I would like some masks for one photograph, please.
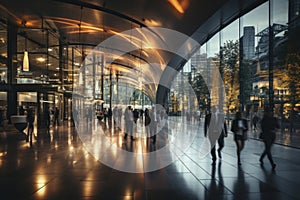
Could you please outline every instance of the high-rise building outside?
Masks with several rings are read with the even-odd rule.
[[[245,27],[244,28],[244,34],[242,39],[243,53],[243,59],[245,60],[249,60],[253,59],[254,55],[255,41],[255,31],[254,26],[247,26]]]

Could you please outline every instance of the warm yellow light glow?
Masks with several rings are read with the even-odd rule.
[[[29,71],[29,62],[28,51],[24,51],[23,66],[23,71]]]
[[[188,0],[184,0],[181,2],[180,2],[177,0],[168,0],[168,1],[179,13],[183,14],[184,12],[184,7],[187,7],[188,3]]]
[[[149,26],[162,26],[162,23],[159,21],[158,21],[151,19],[146,19],[145,22],[146,25]]]
[[[83,75],[81,71],[79,74],[79,84],[82,85],[83,83]]]
[[[45,176],[41,175],[40,174],[37,178],[36,183],[37,183],[36,185],[38,190],[37,193],[39,197],[40,195],[40,197],[45,195],[46,189],[45,185],[47,182]]]
[[[37,57],[39,58],[35,59],[39,62],[45,62],[45,58],[41,57]]]
[[[0,157],[5,156],[7,153],[8,152],[0,152]]]

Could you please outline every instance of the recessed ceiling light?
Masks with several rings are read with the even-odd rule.
[[[45,62],[45,58],[41,57],[39,57],[35,59],[39,62]]]

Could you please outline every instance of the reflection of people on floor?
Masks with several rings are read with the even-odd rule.
[[[237,169],[238,173],[237,178],[234,183],[233,187],[234,199],[249,199],[249,196],[246,195],[249,195],[249,184],[245,179],[245,173],[240,167]]]
[[[218,167],[218,176],[216,180],[216,165],[212,165],[211,171],[211,175],[210,184],[209,183],[207,190],[208,188],[208,193],[206,194],[205,199],[222,199],[223,194],[224,195],[225,188],[223,181],[221,166],[221,164],[223,163],[219,162]]]

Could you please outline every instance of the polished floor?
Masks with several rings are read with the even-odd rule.
[[[211,159],[209,154],[204,159],[199,159],[200,141],[203,135],[201,124],[199,130],[192,130],[197,131],[197,135],[190,149],[183,154],[178,160],[166,167],[153,172],[143,173],[126,173],[111,168],[97,161],[85,148],[77,134],[75,128],[67,123],[57,127],[51,127],[50,137],[40,137],[46,133],[41,129],[32,146],[24,140],[16,140],[11,131],[1,131],[0,150],[0,199],[92,199],[117,200],[126,199],[145,200],[178,199],[182,200],[199,199],[251,199],[256,200],[260,199],[285,200],[300,199],[299,193],[300,179],[300,149],[275,144],[272,149],[274,159],[277,165],[277,169],[273,172],[267,159],[262,167],[258,161],[260,154],[263,150],[263,143],[255,139],[248,139],[242,154],[242,166],[237,166],[235,143],[231,134],[226,138],[222,156],[215,166],[211,165]],[[113,137],[122,144],[139,143],[141,139],[137,139],[132,142],[128,139],[124,140],[122,132],[114,132]],[[157,144],[152,144],[152,148],[161,145],[162,141],[158,137]],[[106,131],[111,131],[107,126]],[[250,138],[253,133],[249,133]]]

